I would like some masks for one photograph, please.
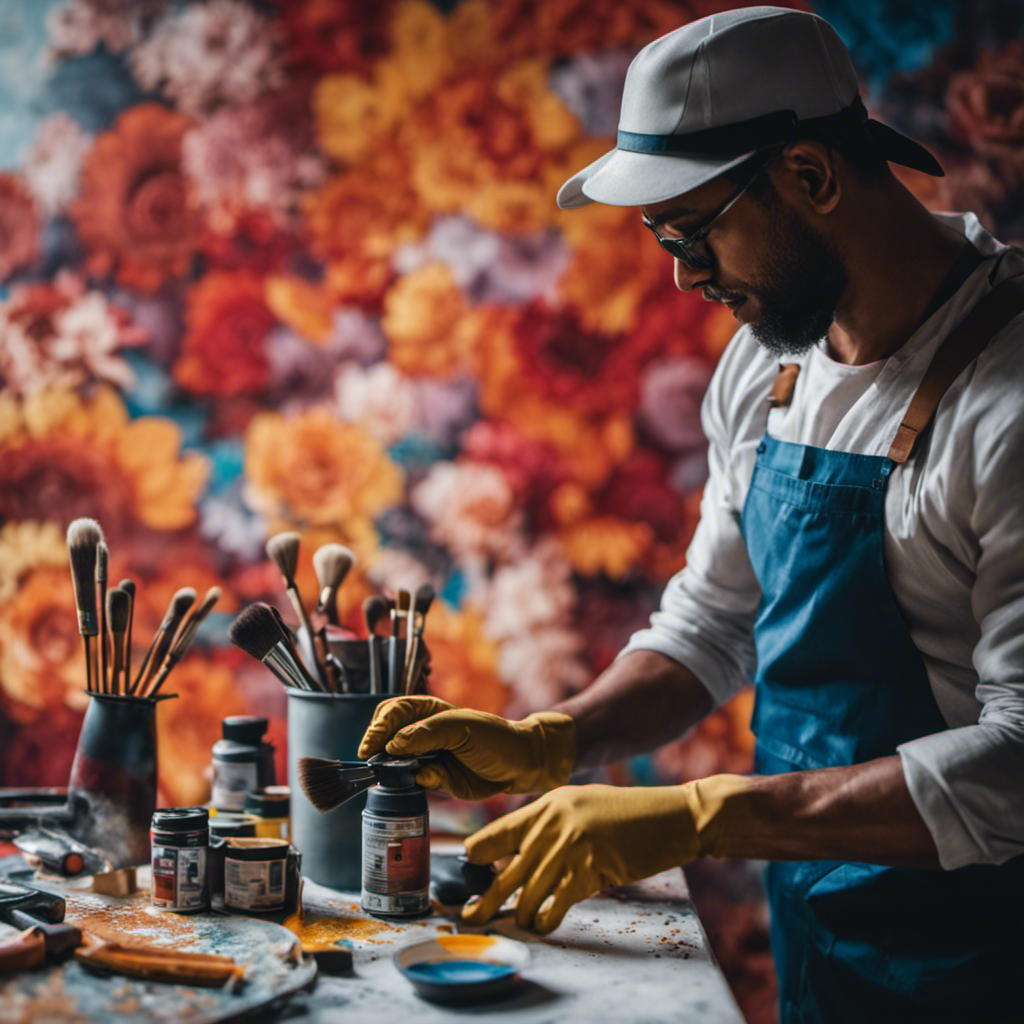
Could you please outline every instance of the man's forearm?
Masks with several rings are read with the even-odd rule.
[[[895,755],[858,765],[751,778],[749,786],[727,814],[728,825],[721,834],[720,855],[769,860],[835,860],[923,868],[940,867],[935,844],[908,791],[899,756]]]
[[[654,651],[635,651],[620,658],[585,690],[551,709],[569,714],[575,720],[576,768],[588,767],[649,751],[676,738],[703,718],[714,707],[710,695],[691,670],[667,657]]]

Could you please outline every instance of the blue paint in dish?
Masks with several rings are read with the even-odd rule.
[[[447,959],[443,960],[421,962],[410,965],[404,969],[416,980],[452,985],[481,983],[507,977],[516,973],[517,969],[513,965],[466,959]]]

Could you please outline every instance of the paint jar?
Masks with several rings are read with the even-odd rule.
[[[246,813],[222,812],[215,812],[210,818],[210,831],[211,837],[228,838],[253,838],[257,836],[258,821],[254,815]]]
[[[152,872],[151,901],[154,906],[175,911],[195,911],[204,909],[208,906],[207,861],[209,842],[209,813],[204,807],[161,808],[153,814],[151,832]]]
[[[228,838],[225,845],[224,901],[226,907],[247,912],[272,912],[284,909],[286,898],[286,871],[290,847],[286,840],[269,838]]]
[[[290,813],[291,792],[288,786],[268,786],[246,794],[245,799],[245,810],[247,815],[256,817],[256,836],[261,837],[291,840]]]
[[[253,716],[231,716],[224,719],[222,725],[222,738],[213,745],[212,765],[213,771],[212,804],[219,811],[243,811],[246,792],[277,783],[274,762],[274,747],[263,739],[268,726],[267,718]]]
[[[430,856],[427,801],[425,791],[414,782],[421,763],[415,759],[378,762],[374,766],[379,783],[368,791],[362,819],[362,908],[374,914],[395,917],[411,917],[429,912]]]

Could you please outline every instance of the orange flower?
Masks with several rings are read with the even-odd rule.
[[[343,163],[356,164],[366,160],[393,138],[405,110],[404,98],[398,89],[386,87],[355,74],[326,75],[316,86],[312,97],[318,144],[323,151]]]
[[[442,602],[435,602],[427,621],[424,638],[430,652],[431,672],[428,683],[430,693],[454,704],[501,714],[511,695],[497,673],[498,645],[484,635],[482,617],[476,610],[454,611]]]
[[[580,134],[577,120],[547,85],[546,68],[538,62],[521,62],[496,74],[473,69],[456,74],[415,112],[404,126],[410,152],[414,153],[413,181],[424,201],[435,210],[446,212],[465,210],[487,227],[505,231],[534,230],[554,221],[557,211],[545,174],[547,166],[558,161]]]
[[[157,710],[158,783],[163,795],[171,806],[191,806],[205,803],[209,799],[210,785],[207,774],[210,763],[212,745],[221,737],[221,723],[224,716],[253,713],[248,702],[236,683],[230,663],[230,651],[217,657],[192,652],[182,661],[168,678],[161,692],[178,694],[178,698],[162,702]]]
[[[667,267],[671,269],[671,258],[660,248],[635,209],[593,204],[562,219],[566,240],[574,250],[572,259],[558,284],[559,294],[577,313],[582,324],[589,329],[608,332],[628,331],[634,327],[648,295],[657,287]]]
[[[326,281],[328,294],[338,303],[354,299],[361,302],[379,299],[391,278],[390,256],[399,245],[419,239],[428,226],[429,214],[410,185],[408,163],[398,148],[390,147],[366,163],[337,175],[306,201],[306,218],[313,253],[327,264]]]
[[[194,453],[181,454],[181,431],[172,420],[150,415],[131,421],[119,396],[109,387],[100,387],[89,400],[71,392],[46,391],[21,401],[0,393],[0,520],[21,521],[45,515],[48,520],[66,523],[82,514],[98,518],[112,537],[125,535],[136,523],[158,531],[182,529],[195,522],[196,504],[210,471],[205,457]]]
[[[581,575],[592,576],[602,573],[614,580],[621,580],[639,566],[653,543],[653,532],[647,523],[626,521],[613,516],[602,515],[568,526],[556,532],[568,560]]]
[[[398,369],[411,376],[423,375],[445,379],[463,375],[468,371],[471,352],[471,337],[459,327],[467,307],[462,293],[448,268],[441,263],[429,263],[418,270],[401,277],[386,295],[381,325],[390,343],[389,360]]]
[[[182,137],[191,124],[188,118],[152,102],[127,109],[117,120],[112,129],[98,137],[82,170],[81,195],[70,211],[87,252],[89,272],[103,276],[115,270],[119,283],[146,292],[156,291],[165,281],[186,274],[196,249],[199,233],[199,217],[188,200],[186,182],[180,166]]]
[[[13,272],[34,262],[38,255],[39,218],[32,197],[23,182],[13,174],[0,172],[0,236],[3,240],[3,245],[0,249],[0,282],[10,276]]]
[[[4,713],[17,722],[30,722],[46,716],[48,709],[64,704],[80,710],[87,704],[83,643],[79,635],[73,591],[67,566],[40,565],[24,576],[20,587],[12,598],[0,606],[0,684]]]
[[[381,80],[394,83],[390,87],[412,100],[419,100],[438,87],[451,69],[453,62],[449,47],[449,29],[446,19],[436,5],[425,0],[402,0],[394,9],[389,28],[391,54],[378,63],[376,71]]]
[[[341,422],[324,409],[313,409],[289,420],[276,413],[260,414],[251,421],[246,437],[246,471],[255,505],[272,521],[337,529],[361,547],[373,545],[375,536],[373,518],[400,499],[403,484],[401,472],[377,443],[355,426]]]
[[[332,308],[324,289],[293,275],[279,275],[266,280],[265,299],[269,308],[279,320],[307,339],[319,345],[324,344],[332,331]]]
[[[196,395],[227,397],[261,391],[268,384],[270,367],[264,348],[265,338],[276,322],[265,300],[263,279],[249,271],[208,272],[190,292],[185,316],[187,325],[180,356],[174,367],[174,379],[184,388]]]

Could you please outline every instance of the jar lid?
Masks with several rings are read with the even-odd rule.
[[[286,840],[276,838],[263,837],[259,838],[226,838],[225,856],[229,859],[245,861],[277,861],[287,859],[291,844]]]
[[[266,818],[287,818],[290,813],[290,788],[286,786],[270,786],[245,793],[244,802],[245,811]]]
[[[268,727],[268,720],[264,717],[242,715],[244,716],[230,716],[223,719],[222,726],[222,732],[223,738],[237,742],[259,745]]]
[[[224,837],[255,837],[256,833],[257,817],[251,814],[217,812],[210,820],[210,831],[212,835]]]
[[[161,831],[176,832],[189,832],[209,829],[209,813],[206,807],[180,807],[178,808],[164,808],[155,811],[152,818],[152,827]]]

